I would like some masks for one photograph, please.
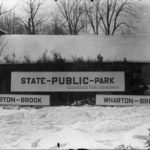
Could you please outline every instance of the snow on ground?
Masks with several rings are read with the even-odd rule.
[[[80,107],[62,106],[60,107],[49,107],[38,109],[26,109],[22,108],[19,110],[12,110],[0,109],[0,149],[20,149],[24,148],[29,149],[57,149],[57,144],[59,141],[61,149],[78,148],[98,149],[103,148],[115,148],[122,144],[126,145],[130,145],[135,148],[139,148],[141,149],[145,148],[145,139],[148,134],[148,130],[150,127],[150,107],[108,107],[88,106]]]

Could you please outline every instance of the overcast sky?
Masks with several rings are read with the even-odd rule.
[[[25,1],[28,1],[26,0],[3,0],[3,2],[5,5],[5,7],[10,8],[14,7],[15,5],[15,9],[18,11],[21,11],[22,6]],[[45,0],[49,6],[54,7],[55,7],[55,4],[54,0]],[[2,0],[0,0],[1,3]]]
[[[25,0],[3,0],[5,4],[7,4],[7,6],[12,6],[16,4],[20,4],[24,1],[27,1]],[[150,0],[138,0],[142,3],[150,3]],[[54,0],[46,0],[50,2],[48,3],[54,4]],[[0,0],[1,2],[2,0]]]
[[[11,7],[16,6],[17,9],[19,9],[23,3],[24,2],[27,0],[3,0],[4,4],[8,7]],[[54,0],[44,0],[48,2],[47,3],[53,7],[55,6],[55,4]],[[138,1],[142,4],[146,3],[147,5],[147,3],[150,4],[150,0],[136,0]],[[1,3],[2,0],[0,0]],[[131,1],[132,1],[133,0],[131,0]]]

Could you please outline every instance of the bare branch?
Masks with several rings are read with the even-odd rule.
[[[41,17],[38,16],[38,14],[41,8],[44,4],[45,0],[27,0],[25,4],[27,5],[24,8],[24,9],[28,15],[29,16],[25,21],[24,19],[23,23],[29,34],[36,34],[38,31],[38,26],[42,24],[43,23],[45,19]]]
[[[66,22],[69,33],[70,34],[78,34],[81,30],[82,29],[84,28],[83,22],[84,22],[82,18],[83,18],[84,11],[83,10],[83,6],[81,4],[80,0],[64,0],[60,2],[57,2],[56,0],[56,4],[61,14]]]

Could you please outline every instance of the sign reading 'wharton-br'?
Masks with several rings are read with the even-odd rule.
[[[44,91],[50,91],[54,92],[59,91],[65,92],[66,91],[115,91],[124,91],[125,87],[124,72],[12,72],[11,77],[11,91],[30,91],[28,92],[37,91],[41,92]]]
[[[122,106],[120,105],[125,106],[132,106],[136,105],[134,106],[138,105],[140,106],[141,105],[150,105],[150,96],[143,96],[127,95],[96,95],[96,105],[115,105]]]

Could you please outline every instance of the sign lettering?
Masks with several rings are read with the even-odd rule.
[[[5,94],[0,94],[0,105],[28,105],[32,106],[33,105],[46,106],[50,105],[50,96],[46,95],[48,96],[42,95],[21,95]]]
[[[56,92],[60,91],[64,92],[73,91],[118,91],[124,91],[125,89],[125,85],[124,72],[12,72],[11,77],[11,91],[26,91],[30,92],[36,91],[41,92],[45,91],[46,92]]]
[[[118,105],[122,106],[121,105],[129,106],[140,105],[138,106],[143,105],[149,105],[150,107],[150,96],[142,96],[126,95],[96,95],[96,105]]]

